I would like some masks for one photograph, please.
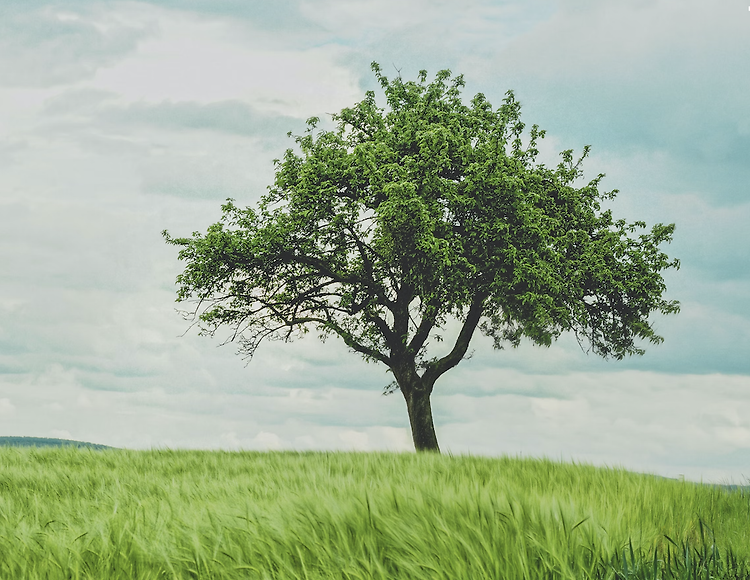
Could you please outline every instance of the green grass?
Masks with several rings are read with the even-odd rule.
[[[750,578],[750,497],[745,493],[617,470],[539,460],[383,453],[291,453],[93,450],[71,448],[5,448],[0,448],[0,579],[170,579],[174,578],[327,579],[443,579]]]

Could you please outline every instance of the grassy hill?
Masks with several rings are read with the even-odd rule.
[[[63,447],[68,446],[80,448],[103,449],[110,449],[110,447],[103,445],[84,442],[53,438],[27,437],[0,436],[0,446],[27,447]]]
[[[67,445],[59,448],[0,447],[0,578],[48,579],[79,578],[137,579],[141,578],[334,579],[443,579],[448,580],[750,578],[750,499],[746,493],[613,469],[532,459],[459,457],[432,454],[283,452],[135,451],[108,449],[92,454]]]

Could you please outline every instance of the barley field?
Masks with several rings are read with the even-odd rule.
[[[750,578],[750,497],[746,492],[658,478],[617,469],[524,458],[487,458],[408,453],[149,451],[0,447],[0,579],[310,579],[443,579],[448,580]]]

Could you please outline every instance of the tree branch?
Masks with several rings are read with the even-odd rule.
[[[368,287],[381,302],[383,304],[392,311],[395,305],[393,301],[389,299],[383,290],[379,288],[375,280],[372,262],[366,251],[368,250],[374,254],[376,253],[366,243],[357,236],[353,228],[347,228],[351,235],[357,247],[367,274],[370,279],[363,284]]]
[[[443,374],[457,365],[461,361],[467,350],[473,334],[481,318],[483,311],[485,295],[480,295],[475,297],[471,304],[466,318],[453,348],[450,353],[433,363],[429,363],[422,378],[423,382],[427,385],[433,385],[436,380]]]
[[[440,306],[440,301],[436,298],[429,301],[424,315],[421,322],[408,346],[407,350],[415,355],[420,351],[436,322],[436,317],[434,314]]]
[[[385,364],[390,367],[391,359],[387,356],[372,348],[365,346],[355,338],[353,334],[343,328],[331,318],[326,319],[314,318],[309,318],[306,322],[317,322],[330,329],[343,339],[345,344],[354,350],[369,357]]]

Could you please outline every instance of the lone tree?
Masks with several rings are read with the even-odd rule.
[[[251,358],[264,338],[289,341],[315,328],[323,339],[334,334],[367,360],[386,364],[396,380],[385,391],[400,389],[406,403],[416,451],[439,451],[429,400],[437,379],[462,361],[477,328],[493,339],[495,348],[518,346],[523,337],[546,347],[564,331],[573,331],[582,349],[616,359],[645,352],[635,341],[663,342],[647,320],[651,312],[677,313],[680,303],[661,298],[666,287],[660,271],[680,265],[658,249],[661,243],[671,241],[675,224],[653,226],[649,233],[633,234],[647,224],[613,219],[610,211],[601,211],[600,200],[613,198],[618,191],[599,192],[602,175],[576,188],[588,145],[575,163],[572,150],[564,151],[555,170],[536,163],[536,143],[545,133],[534,124],[524,147],[520,105],[510,90],[497,110],[479,93],[467,107],[459,97],[464,78],[444,69],[427,85],[427,71],[419,71],[419,82],[387,79],[376,62],[371,66],[387,98],[388,109],[379,108],[371,90],[359,104],[333,115],[336,131],[316,130],[319,118],[309,118],[304,136],[294,136],[300,153],[289,148],[276,164],[275,181],[256,209],[240,209],[228,198],[220,221],[190,238],[174,238],[165,230],[166,242],[182,247],[178,256],[188,264],[178,278],[178,301],[195,300],[200,333],[212,335],[223,324],[234,330],[225,342],[238,340],[241,352]],[[428,352],[450,318],[461,323],[450,350],[432,358]]]

